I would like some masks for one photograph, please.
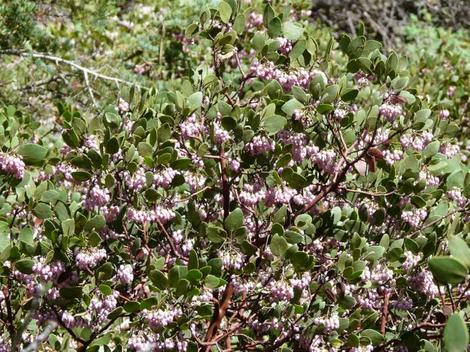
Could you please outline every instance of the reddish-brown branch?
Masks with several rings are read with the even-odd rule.
[[[230,207],[230,186],[228,178],[226,171],[227,169],[226,160],[224,156],[224,151],[223,147],[221,147],[220,152],[220,164],[221,168],[222,184],[223,206],[223,213],[224,219],[229,215]]]
[[[232,282],[229,281],[226,286],[220,305],[218,304],[215,305],[214,313],[210,324],[207,331],[205,341],[207,343],[211,343],[216,337],[217,332],[231,302],[231,299],[233,295],[234,288]],[[209,345],[206,350],[207,351],[211,350]]]
[[[371,140],[361,153],[353,160],[345,164],[340,172],[336,176],[333,182],[332,182],[326,187],[313,199],[311,203],[305,205],[301,212],[301,213],[305,213],[314,207],[322,200],[331,192],[336,190],[352,166],[353,166],[366,155],[373,144],[377,130],[377,125],[376,125],[372,134]],[[344,160],[340,160],[340,165],[342,165]]]
[[[389,303],[390,293],[389,291],[385,291],[384,296],[384,301],[382,313],[381,326],[381,330],[380,330],[382,335],[385,335],[387,320],[388,322],[388,317]]]

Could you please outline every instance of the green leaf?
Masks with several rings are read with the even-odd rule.
[[[394,52],[392,52],[387,59],[386,65],[389,72],[390,71],[395,71],[398,65],[398,57],[396,53]]]
[[[378,226],[380,225],[384,222],[386,213],[385,214],[385,210],[381,208],[374,212],[371,222],[373,226],[374,225]]]
[[[103,284],[101,284],[100,286],[99,284],[99,289],[101,292],[102,293],[106,296],[107,296],[111,295],[113,291],[111,287],[107,285]]]
[[[467,351],[467,347],[469,343],[468,329],[462,317],[459,313],[453,313],[449,318],[445,327],[444,331],[444,335],[443,339],[446,352],[460,352]]]
[[[242,210],[239,208],[237,208],[231,212],[227,217],[224,222],[225,226],[228,230],[233,231],[243,226],[244,218]]]
[[[106,262],[98,268],[96,270],[96,274],[98,274],[99,279],[104,280],[110,279],[114,274],[114,271],[112,263],[108,262]]]
[[[16,269],[22,273],[27,274],[31,274],[33,265],[35,264],[33,260],[29,259],[22,259],[17,261],[16,260],[15,265]]]
[[[77,181],[86,181],[90,179],[91,179],[92,175],[90,173],[83,171],[75,171],[77,172],[72,172],[72,177]]]
[[[120,316],[120,315],[123,311],[123,309],[122,307],[118,307],[112,311],[107,317],[110,320],[116,319],[116,318]]]
[[[288,39],[292,41],[297,41],[302,35],[304,31],[304,29],[299,25],[293,22],[284,22],[282,25],[282,32],[284,36]]]
[[[284,237],[280,236],[276,233],[272,238],[270,244],[270,248],[272,253],[277,256],[283,256],[287,250],[289,246],[286,239]]]
[[[283,105],[281,108],[281,110],[289,116],[292,116],[296,110],[302,109],[304,106],[304,105],[294,98],[292,98],[284,104]]]
[[[85,225],[84,229],[87,231],[93,230],[94,229],[98,231],[102,229],[106,224],[105,218],[101,215],[96,215],[88,221]]]
[[[76,133],[73,129],[67,129],[62,135],[62,137],[65,143],[69,146],[73,148],[77,148],[80,144],[80,140]]]
[[[175,295],[179,297],[187,293],[190,287],[190,282],[186,279],[180,279],[178,283],[176,289]]]
[[[47,204],[43,203],[39,203],[34,209],[33,212],[38,218],[43,219],[49,218],[52,214],[52,212],[51,207]]]
[[[219,4],[218,9],[219,14],[221,19],[224,23],[228,23],[230,19],[232,12],[232,8],[227,2],[223,1],[222,0]]]
[[[106,152],[110,154],[114,154],[118,152],[119,150],[119,144],[118,140],[114,137],[113,137],[106,142],[105,148]]]
[[[294,172],[291,168],[288,168],[284,169],[281,175],[284,180],[289,184],[289,186],[295,189],[300,189],[305,187],[309,184],[306,178],[299,174]]]
[[[198,108],[202,105],[202,100],[203,96],[202,92],[195,92],[187,98],[188,102],[188,105],[191,110],[194,110]]]
[[[449,256],[438,256],[430,259],[428,263],[430,269],[437,281],[443,283],[456,284],[464,281],[468,271],[464,264],[457,259]]]
[[[277,17],[275,17],[269,22],[268,29],[268,33],[270,36],[271,37],[277,37],[281,35],[282,31],[282,24],[281,20]]]
[[[298,251],[291,256],[290,259],[295,269],[303,271],[306,270],[311,263],[312,259],[311,258],[307,253],[302,251]]]
[[[275,16],[275,13],[271,5],[268,2],[265,7],[263,13],[263,22],[266,27]]]
[[[124,310],[129,313],[131,313],[136,312],[140,310],[140,305],[138,302],[130,301],[132,302],[127,302],[127,303],[123,305]]]
[[[434,141],[430,143],[429,143],[423,151],[422,153],[425,158],[428,158],[434,156],[439,150],[440,146],[440,142],[438,141]]]
[[[150,272],[149,277],[153,284],[160,289],[162,289],[162,290],[168,287],[168,280],[166,276],[161,271],[157,270],[154,270]]]
[[[422,208],[426,206],[426,201],[421,197],[417,195],[415,195],[411,197],[411,203],[417,207],[420,208]]]
[[[220,227],[216,226],[212,224],[209,224],[206,231],[207,236],[209,240],[210,241],[216,243],[220,243],[224,242],[224,237],[221,236],[225,235],[225,231]]]
[[[144,157],[152,156],[153,152],[153,148],[152,147],[149,143],[145,142],[140,142],[138,145],[138,150],[140,155]]]
[[[197,23],[193,23],[186,27],[185,31],[185,35],[187,38],[191,38],[195,32],[196,32],[198,28],[198,24]]]
[[[334,101],[337,97],[339,92],[339,88],[338,85],[334,84],[329,86],[325,89],[322,101],[324,103],[330,103]]]
[[[330,104],[319,104],[317,108],[317,112],[321,114],[326,114],[334,110],[334,106]]]
[[[255,33],[251,41],[252,44],[255,50],[260,51],[262,50],[265,44],[268,39],[268,36],[263,32],[259,32],[259,31]]]
[[[460,188],[464,186],[465,176],[465,174],[463,170],[457,170],[453,172],[447,177],[446,183],[447,189],[451,189],[455,187]]]
[[[109,333],[101,337],[94,340],[93,341],[90,345],[90,347],[95,346],[101,346],[106,345],[110,342],[111,338],[111,334]]]
[[[216,288],[220,285],[220,281],[222,281],[217,277],[213,275],[209,274],[205,279],[205,286],[212,289],[215,288]]]
[[[27,245],[32,246],[34,245],[33,234],[33,233],[30,227],[26,227],[22,229],[19,235],[19,240]]]
[[[69,299],[80,298],[82,295],[82,288],[80,287],[63,287],[65,288],[61,288],[59,292],[61,297]]]
[[[396,78],[392,80],[391,84],[393,88],[394,89],[398,91],[399,91],[405,88],[407,85],[409,81],[409,78],[407,77],[401,77],[397,76]]]
[[[459,260],[469,268],[470,268],[470,250],[468,245],[466,241],[461,238],[456,236],[452,236],[448,241],[448,245],[451,255],[458,259]]]
[[[384,339],[383,335],[378,332],[378,331],[371,329],[366,329],[361,332],[361,337],[367,337],[371,341],[372,345],[377,345],[381,343]]]
[[[186,277],[191,283],[198,284],[201,279],[202,279],[203,275],[203,274],[200,270],[196,269],[193,269],[189,270],[187,275]]]
[[[35,144],[29,143],[20,146],[18,150],[18,154],[22,156],[25,163],[34,165],[41,164],[45,159],[48,153],[48,149],[42,146]]]
[[[274,134],[278,132],[284,128],[288,120],[284,117],[279,115],[273,115],[263,119],[263,126],[266,131],[270,134]]]
[[[346,102],[354,100],[357,96],[359,92],[357,89],[351,89],[342,94],[341,99]]]
[[[421,109],[415,113],[415,120],[418,121],[423,121],[429,118],[431,114],[431,110],[429,109]]]
[[[290,60],[293,61],[303,55],[304,52],[307,46],[307,42],[305,40],[301,39],[302,40],[297,41],[289,55]],[[293,91],[294,95],[295,97],[295,93]]]
[[[62,231],[65,236],[72,236],[75,232],[75,221],[72,219],[69,219],[62,221]]]

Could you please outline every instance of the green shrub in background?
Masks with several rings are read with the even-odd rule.
[[[2,50],[2,62],[10,67],[9,102],[19,101],[47,86],[39,97],[50,105],[42,114],[10,104],[1,109],[0,197],[0,346],[1,350],[114,351],[247,351],[464,351],[469,343],[467,330],[470,196],[468,154],[466,38],[444,31],[436,31],[435,50],[426,41],[406,47],[407,59],[359,33],[355,38],[342,34],[336,41],[328,29],[311,23],[305,1],[290,6],[220,0],[204,7],[181,1],[181,13],[145,4],[123,10],[111,4],[106,10],[117,17],[108,21],[94,12],[103,2],[94,2],[71,17],[71,23],[46,23],[45,30],[58,40],[55,54],[9,47]],[[411,36],[419,36],[420,24],[407,28]],[[26,78],[28,74],[42,77],[39,83]],[[30,106],[44,107],[37,101]]]
[[[35,8],[34,2],[26,0],[5,0],[0,5],[0,48],[3,49],[21,46],[31,35],[35,26],[34,18]]]

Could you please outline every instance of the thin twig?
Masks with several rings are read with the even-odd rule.
[[[113,77],[102,74],[96,71],[86,67],[80,65],[72,61],[64,59],[63,58],[43,53],[34,52],[30,52],[15,50],[9,49],[11,50],[4,50],[0,51],[0,54],[7,55],[13,55],[23,57],[31,57],[51,61],[57,64],[63,64],[71,67],[82,72],[84,74],[90,75],[104,80],[112,81],[118,84],[119,83],[131,86],[135,86],[141,89],[148,90],[149,88],[140,85],[136,83],[124,80],[120,78]]]
[[[22,350],[22,352],[32,352],[37,351],[40,346],[40,344],[46,340],[52,332],[57,327],[57,323],[52,321],[51,320],[42,333],[37,336],[35,340]]]
[[[178,257],[179,258],[185,261],[188,261],[188,258],[178,252],[172,238],[171,237],[163,225],[158,219],[157,221],[156,221],[159,226],[159,227],[165,236],[170,246],[172,253]]]

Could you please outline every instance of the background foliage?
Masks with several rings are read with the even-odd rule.
[[[341,11],[321,12],[308,1],[172,1],[81,1],[75,0],[45,1],[7,0],[0,5],[0,188],[0,351],[36,350],[81,351],[193,351],[244,350],[277,351],[466,351],[468,344],[470,250],[467,243],[470,226],[469,125],[470,50],[467,29],[442,27],[453,4],[418,3],[420,10],[391,27],[377,22],[377,27],[338,17],[331,29],[331,15],[342,16]],[[340,32],[344,25],[354,34]]]

